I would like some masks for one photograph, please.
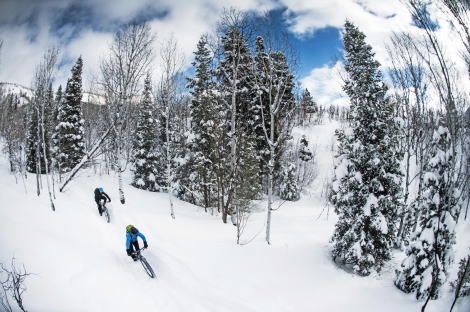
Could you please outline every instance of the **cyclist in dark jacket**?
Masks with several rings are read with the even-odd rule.
[[[100,188],[96,188],[94,192],[95,198],[95,202],[97,203],[98,209],[100,216],[102,216],[102,208],[100,202],[103,198],[105,204],[107,199],[110,203],[111,201],[111,200],[109,196],[103,191],[103,188],[99,187]]]
[[[132,257],[134,261],[135,261],[139,260],[133,255],[134,249],[134,247],[136,251],[140,249],[139,244],[137,239],[138,235],[143,240],[144,244],[144,248],[148,248],[148,244],[144,235],[138,231],[138,229],[131,225],[126,226],[126,247],[127,255]]]

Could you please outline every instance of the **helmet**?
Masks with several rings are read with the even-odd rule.
[[[138,230],[134,227],[132,227],[130,231],[133,235],[136,235],[138,232]]]
[[[103,188],[101,186],[99,189],[100,192],[103,192]]]

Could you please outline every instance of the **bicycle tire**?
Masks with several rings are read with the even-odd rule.
[[[141,262],[144,268],[144,269],[148,275],[152,278],[156,277],[155,276],[155,274],[153,270],[149,264],[144,257],[141,256],[140,259]]]
[[[105,211],[105,217],[107,222],[110,223],[110,215],[107,209]]]

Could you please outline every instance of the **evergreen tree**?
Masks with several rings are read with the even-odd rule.
[[[227,104],[227,108],[232,109],[233,102],[235,102],[235,115],[236,123],[245,129],[249,127],[248,123],[251,119],[250,90],[250,85],[251,67],[252,61],[249,48],[245,38],[241,32],[235,27],[231,27],[222,38],[223,52],[224,58],[219,62],[217,72],[221,80],[219,87],[223,95],[223,99]]]
[[[237,169],[237,198],[242,201],[248,202],[257,198],[260,192],[259,175],[258,177],[259,160],[256,149],[256,141],[253,135],[248,135],[243,133],[237,143],[237,147],[239,162]]]
[[[52,161],[51,166],[55,168],[60,172],[61,172],[58,161],[60,153],[61,148],[59,132],[59,128],[57,127],[59,118],[59,113],[61,109],[62,105],[62,101],[63,95],[62,90],[62,86],[60,85],[56,93],[53,107],[51,117],[52,132],[51,141],[52,146],[51,147],[51,155]]]
[[[5,109],[6,111],[6,120],[3,131],[2,135],[5,141],[5,143],[2,150],[7,156],[10,163],[10,172],[14,173],[19,170],[19,166],[18,161],[21,151],[21,146],[20,125],[21,121],[20,114],[18,109],[19,99],[17,95],[9,95],[7,102],[8,103]]]
[[[42,142],[41,123],[40,118],[41,114],[40,110],[42,106],[39,102],[42,99],[44,99],[44,92],[41,87],[35,91],[35,96],[29,108],[28,117],[28,121],[27,123],[28,127],[26,145],[26,170],[31,173],[38,173],[45,174],[46,172],[43,148]]]
[[[193,165],[193,169],[196,174],[191,177],[188,187],[202,195],[202,201],[198,204],[204,206],[207,212],[207,208],[213,205],[214,197],[216,190],[214,168],[214,134],[216,123],[216,111],[217,105],[215,93],[215,86],[212,79],[212,59],[211,54],[207,47],[207,43],[204,37],[200,37],[195,54],[195,60],[192,64],[195,68],[195,78],[188,78],[189,83],[187,87],[192,89],[190,92],[193,97],[191,103],[191,127],[194,138],[192,145],[193,154],[190,161]]]
[[[84,125],[81,102],[82,98],[82,68],[83,64],[81,55],[71,70],[72,77],[68,79],[62,104],[58,113],[58,123],[57,127],[58,137],[56,140],[60,140],[60,152],[58,160],[61,172],[68,172],[74,168],[82,159],[85,154]]]
[[[299,156],[300,159],[305,162],[312,160],[313,156],[312,152],[308,149],[308,142],[304,134],[302,137],[300,141]]]
[[[395,284],[398,288],[407,293],[416,291],[416,299],[424,299],[428,297],[432,299],[437,299],[439,295],[439,290],[446,280],[446,275],[450,266],[454,260],[454,253],[452,245],[455,244],[455,228],[460,207],[460,192],[454,186],[454,179],[451,168],[452,164],[452,145],[448,128],[440,127],[434,134],[430,152],[432,156],[425,165],[424,186],[421,202],[422,217],[420,221],[421,228],[414,234],[416,241],[410,244],[406,251],[407,256],[401,264],[403,271],[397,271]]]
[[[255,44],[255,74],[253,80],[255,81],[252,92],[253,98],[253,106],[251,116],[251,121],[254,126],[259,154],[262,160],[260,171],[260,175],[268,175],[267,165],[271,160],[273,163],[273,170],[279,173],[281,165],[280,162],[285,146],[286,141],[292,139],[290,132],[293,126],[293,116],[292,112],[295,107],[295,100],[293,92],[294,86],[294,78],[287,63],[287,58],[281,51],[265,51],[264,41],[262,37],[257,37]],[[268,141],[272,141],[275,146],[272,155]],[[273,183],[275,189],[279,189],[279,182],[276,178]],[[271,133],[271,124],[273,128],[273,137],[267,140]]]
[[[261,189],[259,182],[259,159],[257,156],[255,135],[249,135],[246,133],[242,133],[237,142],[237,156],[239,160],[237,168],[237,175],[236,179],[237,183],[236,190],[236,218],[232,212],[232,221],[237,227],[237,243],[240,243],[240,239],[253,208],[254,200],[259,197]]]
[[[221,169],[227,165],[223,163],[224,159],[219,157],[225,153],[219,149],[218,154],[219,167],[217,180],[219,178],[218,186],[224,189],[219,189],[219,194],[227,194],[227,201],[222,197],[222,220],[226,224],[228,214],[234,215],[234,209],[232,199],[236,197],[236,174],[238,163],[236,148],[237,140],[242,133],[247,131],[249,127],[250,113],[250,83],[251,66],[252,62],[250,52],[243,34],[236,26],[230,27],[222,38],[222,53],[223,59],[219,60],[217,70],[219,98],[222,106],[220,108],[224,110],[225,118],[221,119],[225,123],[221,125],[228,133],[227,139],[230,143],[226,145],[222,142],[218,142],[218,149],[227,147],[230,148],[229,157],[230,161],[228,175],[220,176],[220,174],[226,174],[228,171]]]
[[[281,179],[280,188],[280,198],[284,200],[293,201],[297,201],[300,197],[300,193],[297,181],[297,171],[296,164],[292,160],[292,154],[283,164],[281,168],[280,181]]]
[[[394,118],[394,106],[385,96],[387,88],[381,80],[380,65],[374,58],[371,47],[365,43],[365,35],[350,22],[346,21],[343,40],[346,62],[345,67],[348,77],[343,88],[349,97],[351,106],[350,127],[335,131],[340,145],[338,153],[335,157],[335,178],[330,198],[339,217],[332,239],[333,245],[332,258],[342,264],[350,264],[358,275],[369,275],[374,268],[379,271],[387,260],[391,260],[391,248],[395,238],[396,230],[397,211],[400,206],[402,174],[400,168],[400,162],[403,156],[398,151],[398,124]]]
[[[316,103],[314,101],[308,89],[305,89],[302,95],[302,97],[300,103],[300,124],[303,125],[306,123],[309,124],[311,123],[312,117],[314,114],[318,112],[318,107]]]
[[[49,166],[51,166],[52,144],[52,137],[55,125],[54,118],[53,113],[54,115],[54,97],[52,89],[52,85],[50,83],[45,95],[44,114],[44,138],[45,142],[44,143]]]
[[[159,177],[156,173],[156,169],[158,165],[158,156],[156,132],[156,120],[153,114],[153,103],[151,94],[152,92],[150,78],[149,74],[145,80],[142,100],[137,119],[137,125],[133,135],[133,152],[132,156],[133,172],[133,178],[132,185],[138,188],[151,191],[162,191],[162,181],[157,179]]]

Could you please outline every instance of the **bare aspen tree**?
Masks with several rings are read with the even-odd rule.
[[[457,222],[461,209],[461,196],[466,179],[464,170],[465,162],[460,152],[464,142],[461,118],[464,101],[461,100],[460,86],[458,84],[459,78],[453,63],[436,33],[436,26],[426,8],[427,3],[420,0],[408,0],[406,4],[416,24],[422,31],[422,37],[412,42],[420,56],[424,61],[431,84],[437,95],[437,99],[442,108],[442,117],[438,117],[439,126],[447,131],[449,149],[448,154],[449,161],[446,170],[447,178],[441,192],[437,221],[435,225],[434,238],[432,245],[433,255],[437,262],[441,257],[443,247],[447,253],[451,255],[455,238],[455,229],[451,228],[449,233],[446,237],[442,237],[437,234],[440,228],[447,228],[442,222]],[[432,268],[432,279],[427,290],[428,294],[421,311],[424,311],[430,299],[434,299],[442,283],[441,277],[453,261],[453,257],[449,257],[443,265],[430,264],[430,271]]]
[[[427,127],[421,123],[426,110],[426,101],[429,84],[425,70],[424,61],[416,51],[415,47],[412,43],[414,39],[409,34],[403,33],[394,33],[391,38],[391,44],[386,47],[391,62],[390,75],[395,88],[395,98],[398,103],[401,116],[404,120],[402,147],[405,153],[405,168],[404,211],[399,212],[400,218],[400,222],[397,235],[397,247],[400,247],[401,243],[409,234],[411,230],[411,226],[415,227],[418,222],[419,209],[411,209],[409,204],[410,194],[410,187],[417,176],[418,178],[418,199],[420,196],[424,177],[422,168],[424,164],[425,149],[430,138],[430,134]],[[412,164],[413,157],[416,157],[417,164]],[[417,173],[411,170],[416,167]]]
[[[456,28],[464,45],[465,49],[462,54],[467,64],[470,76],[470,12],[470,0],[438,0],[438,2],[445,6],[457,22],[458,26]]]
[[[170,128],[170,122],[172,107],[176,104],[178,96],[178,80],[185,58],[184,54],[179,47],[178,44],[172,33],[169,38],[163,41],[160,50],[159,57],[160,75],[161,75],[157,84],[157,101],[159,106],[161,106],[161,113],[165,121],[165,139],[166,161],[166,167],[167,189],[169,197],[171,215],[174,220],[175,217],[172,196],[172,167],[171,169],[172,158]]]
[[[49,181],[49,167],[46,142],[45,133],[45,120],[49,116],[45,116],[46,96],[46,90],[52,82],[57,71],[57,67],[59,63],[60,48],[57,46],[51,46],[45,53],[36,67],[35,75],[33,79],[33,88],[36,92],[35,99],[36,104],[35,109],[37,110],[38,122],[38,138],[40,138],[40,144],[42,147],[45,167],[47,186],[52,210],[55,211],[55,207],[53,202],[51,189]],[[37,177],[39,177],[41,171],[40,164],[40,157],[38,154],[37,159]],[[40,149],[38,145],[37,153],[40,153]],[[39,191],[39,184],[38,186],[38,193]]]
[[[141,90],[145,76],[151,65],[154,55],[154,51],[152,45],[156,37],[147,23],[138,24],[134,22],[125,24],[115,33],[112,41],[109,45],[109,54],[100,58],[100,68],[102,76],[99,83],[100,91],[105,98],[113,131],[115,132],[117,149],[117,168],[120,200],[123,205],[125,201],[122,179],[123,163],[122,157],[123,151],[123,139],[126,134],[126,129],[129,125],[132,109],[136,102]]]
[[[289,136],[294,125],[295,101],[293,95],[293,75],[298,65],[298,52],[290,42],[286,32],[274,26],[274,21],[272,16],[266,12],[259,20],[258,28],[264,32],[264,36],[256,39],[256,49],[255,64],[252,68],[254,72],[252,85],[255,89],[255,102],[261,113],[261,127],[269,150],[268,169],[268,202],[266,232],[266,241],[270,245],[270,237],[274,184],[274,169],[283,144]]]

